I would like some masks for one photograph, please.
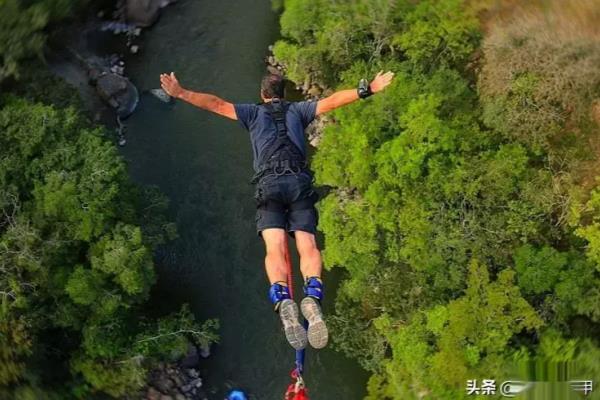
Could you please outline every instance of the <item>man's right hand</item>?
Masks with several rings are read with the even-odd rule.
[[[173,97],[178,98],[195,106],[211,112],[215,113],[233,120],[237,120],[237,115],[233,104],[226,101],[214,95],[205,93],[195,92],[182,88],[173,72],[169,74],[161,74],[160,77],[162,89],[169,95]]]
[[[180,97],[184,90],[179,83],[174,73],[172,71],[171,74],[164,74],[164,73],[160,75],[161,87],[166,93],[172,97],[176,98]]]
[[[382,69],[376,76],[370,84],[370,88],[373,93],[377,93],[383,90],[392,82],[394,76],[394,72],[389,71],[384,74]]]

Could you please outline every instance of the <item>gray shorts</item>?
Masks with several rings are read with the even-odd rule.
[[[314,205],[319,198],[313,188],[311,175],[305,172],[299,174],[271,175],[265,176],[257,183],[255,197],[257,204],[256,223],[258,236],[264,230],[270,228],[281,228],[292,234],[296,231],[303,231],[315,234],[318,221],[318,214]]]

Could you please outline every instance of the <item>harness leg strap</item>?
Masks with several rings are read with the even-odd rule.
[[[282,301],[287,299],[291,299],[291,298],[288,286],[281,284],[286,282],[276,282],[271,285],[269,292],[269,298],[271,302],[275,307],[275,311],[278,311],[279,306]]]
[[[321,302],[323,298],[323,284],[321,278],[314,276],[316,277],[310,277],[305,280],[304,289],[304,294],[309,297],[312,297]]]

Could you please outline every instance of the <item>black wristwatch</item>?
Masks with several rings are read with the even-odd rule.
[[[358,86],[357,90],[358,96],[361,99],[365,99],[372,95],[373,95],[373,93],[370,87],[369,82],[365,79],[361,79]]]

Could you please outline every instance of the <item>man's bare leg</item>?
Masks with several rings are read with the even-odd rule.
[[[283,282],[287,285],[287,268],[285,260],[286,233],[284,229],[276,228],[269,228],[271,229],[266,229],[261,233],[266,246],[265,268],[270,283]]]
[[[297,248],[300,258],[300,268],[304,278],[317,277],[321,278],[322,270],[322,262],[320,250],[318,248],[315,236],[314,234],[302,231],[296,231],[294,234]]]
[[[305,292],[307,296],[301,301],[301,309],[302,313],[309,323],[308,332],[308,340],[312,347],[319,349],[325,347],[328,341],[328,331],[322,313],[320,304],[322,297],[322,283],[321,279],[322,267],[322,261],[320,252],[318,248],[314,234],[302,231],[296,231],[295,236],[297,249],[300,256],[300,261],[301,271],[305,281]]]
[[[271,285],[269,295],[278,312],[283,325],[286,338],[292,347],[298,350],[305,348],[307,343],[307,333],[303,326],[299,323],[299,312],[298,307],[294,301],[290,298],[287,282],[288,273],[285,259],[286,249],[286,234],[285,230],[277,228],[270,228],[262,231],[262,236],[264,240],[266,248],[265,267],[268,278]]]

